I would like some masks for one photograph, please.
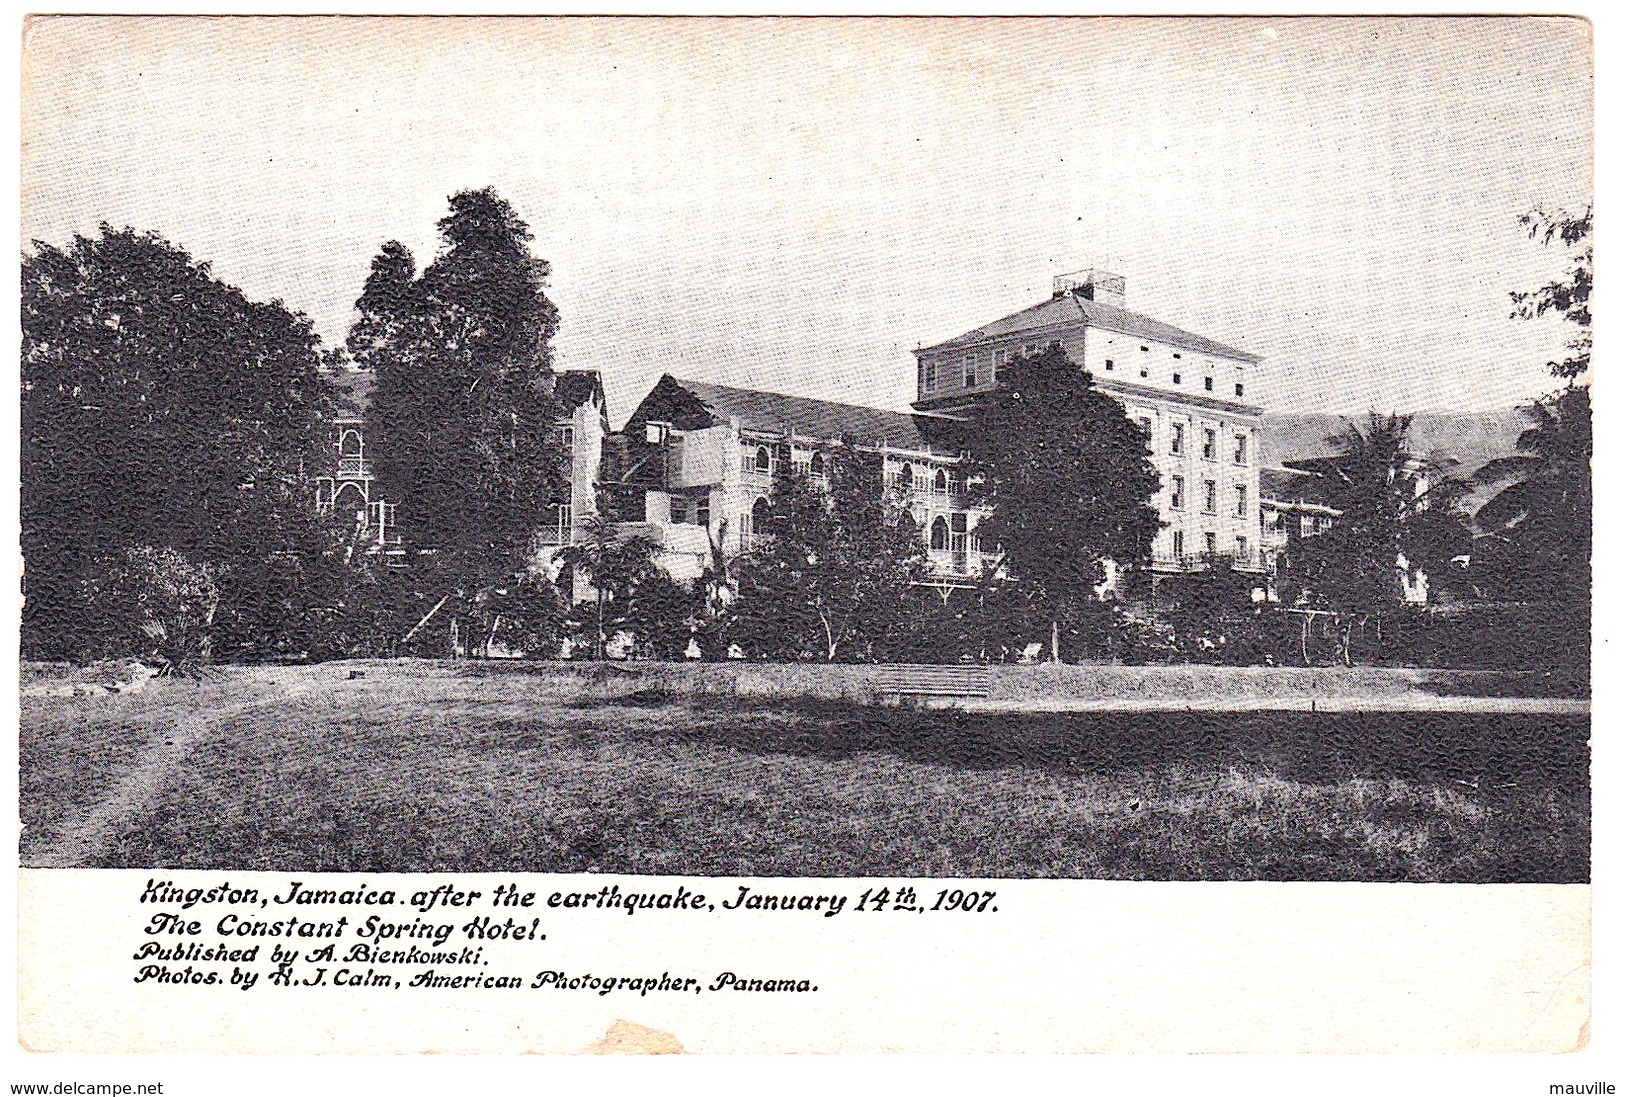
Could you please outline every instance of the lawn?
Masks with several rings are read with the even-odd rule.
[[[662,686],[625,690],[611,672],[542,666],[405,662],[365,665],[365,677],[350,681],[343,666],[225,671],[202,682],[157,681],[138,696],[24,699],[22,726],[22,863],[315,871],[493,870],[754,875],[1020,876],[1158,880],[1586,881],[1589,874],[1589,722],[1584,716],[1136,712],[989,714],[869,705],[850,700],[685,694]]]

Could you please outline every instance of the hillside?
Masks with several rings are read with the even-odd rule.
[[[1518,437],[1529,424],[1516,409],[1474,413],[1434,412],[1418,413],[1413,421],[1410,434],[1415,453],[1453,457],[1460,462],[1458,473],[1468,475],[1492,459],[1516,452]],[[1261,434],[1261,458],[1266,466],[1278,466],[1286,461],[1324,456],[1334,452],[1328,438],[1346,428],[1343,416],[1317,413],[1265,414]]]

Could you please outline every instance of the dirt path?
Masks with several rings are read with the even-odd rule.
[[[272,695],[212,708],[180,719],[165,733],[155,738],[144,754],[111,786],[97,803],[73,812],[61,822],[57,839],[46,849],[23,858],[29,868],[77,868],[93,864],[118,837],[126,825],[153,804],[174,771],[198,744],[208,741],[233,720],[248,713],[284,705],[289,702],[331,688],[333,683],[299,678],[289,674],[274,680],[278,690]]]

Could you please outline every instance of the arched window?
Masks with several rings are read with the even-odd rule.
[[[751,514],[752,532],[756,534],[764,533],[768,522],[769,512],[769,505],[765,498],[759,497],[753,504]]]
[[[346,457],[359,457],[363,451],[362,435],[359,430],[347,428],[340,433],[339,446],[340,455]]]
[[[771,457],[770,452],[766,446],[759,446],[756,453],[755,460],[755,469],[760,472],[767,472],[771,470]]]
[[[897,474],[896,486],[901,490],[906,492],[913,490],[914,472],[912,465],[904,462]]]
[[[933,489],[935,493],[942,494],[947,494],[949,487],[949,483],[947,475],[944,470],[939,469],[936,473],[933,482]]]
[[[359,486],[352,482],[348,482],[341,486],[334,501],[334,509],[342,514],[354,512],[358,517],[364,515],[368,506],[368,501],[365,494]]]
[[[930,549],[935,550],[946,550],[948,546],[948,526],[943,517],[939,516],[932,522],[930,529]]]
[[[809,465],[810,474],[814,476],[823,476],[825,469],[825,464],[822,454],[815,452],[812,456]]]

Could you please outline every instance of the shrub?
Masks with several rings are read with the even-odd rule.
[[[100,625],[99,633],[108,655],[137,655],[157,661],[161,673],[193,673],[212,660],[215,648],[213,632],[221,598],[220,583],[227,569],[205,562],[196,562],[174,549],[138,545],[105,562],[100,576],[86,583],[86,594]]]

